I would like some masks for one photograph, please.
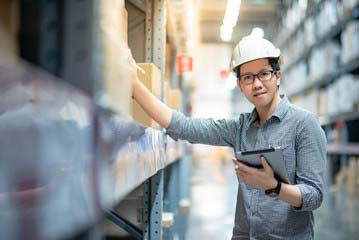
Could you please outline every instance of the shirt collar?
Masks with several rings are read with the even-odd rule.
[[[283,119],[288,110],[290,103],[288,99],[285,95],[281,95],[281,100],[279,104],[276,108],[273,114],[271,115],[276,117],[281,121]]]
[[[256,108],[254,108],[251,113],[250,116],[249,120],[249,124],[251,125],[258,120],[258,114],[256,110]]]
[[[281,100],[274,112],[270,118],[275,117],[281,121],[284,117],[287,112],[290,103],[288,99],[285,95],[281,95]],[[250,125],[254,123],[254,122],[258,120],[258,114],[255,108],[254,108],[250,116],[249,123]]]

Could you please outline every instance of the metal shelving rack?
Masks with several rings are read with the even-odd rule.
[[[186,231],[186,214],[181,212],[181,201],[189,197],[190,159],[183,142],[176,142],[166,136],[164,129],[158,130],[143,127],[120,113],[114,111],[101,103],[99,96],[102,90],[101,64],[101,54],[96,36],[99,26],[97,21],[99,2],[95,0],[75,1],[40,1],[35,4],[28,0],[20,0],[20,54],[22,58],[36,65],[47,72],[20,63],[16,69],[9,68],[13,72],[14,84],[18,83],[35,96],[31,101],[44,115],[29,114],[24,120],[41,118],[45,126],[32,121],[29,125],[39,132],[39,141],[32,141],[32,135],[27,136],[27,127],[0,129],[3,136],[15,136],[14,140],[20,138],[32,143],[32,149],[27,149],[27,154],[42,153],[50,161],[61,157],[67,160],[62,167],[66,173],[59,191],[52,190],[47,205],[50,215],[56,216],[56,221],[48,221],[44,226],[34,220],[31,231],[26,228],[19,232],[20,236],[30,236],[35,233],[40,239],[58,238],[63,239],[101,239],[104,233],[102,225],[105,216],[136,239],[172,239],[175,234],[184,240]],[[141,49],[145,49],[145,59],[135,59],[154,63],[160,68],[162,75],[162,100],[164,100],[164,80],[166,40],[166,0],[129,0],[125,1],[144,13],[145,35],[136,36],[143,39]],[[174,217],[175,225],[164,228],[163,223],[164,216]],[[61,115],[54,125],[50,133],[47,126],[53,124],[52,114],[55,111]],[[54,198],[62,199],[71,205],[58,205]],[[63,193],[67,188],[78,190],[79,194]],[[12,158],[20,158],[22,155],[14,150]],[[50,149],[44,149],[44,142],[50,143]],[[10,162],[10,155],[4,154],[3,158]],[[76,126],[67,126],[69,118]],[[64,110],[68,111],[66,117],[62,116]],[[4,143],[2,149],[10,146]],[[68,158],[69,151],[74,157]],[[27,159],[38,161],[36,157]],[[59,133],[62,138],[56,139]],[[4,166],[1,171],[7,171]],[[57,150],[56,154],[50,151]],[[34,212],[37,218],[38,212]]]
[[[307,49],[296,59],[287,65],[286,69],[289,69],[295,66],[302,61],[308,58],[310,55],[313,49],[314,49],[325,42],[329,39],[332,39],[338,36],[343,30],[348,23],[349,22],[354,19],[358,17],[358,12],[357,8],[354,8],[345,18],[341,20],[329,31],[323,36],[319,39],[311,46]],[[316,5],[312,11],[309,15],[311,16],[312,15],[318,11],[320,6],[325,1],[322,1]],[[297,30],[293,33],[289,39],[290,39],[296,35],[298,31],[298,29],[303,28],[304,23],[306,18],[305,18],[300,25]]]
[[[299,95],[304,94],[310,90],[315,88],[319,88],[327,85],[331,83],[337,79],[342,75],[346,73],[356,72],[359,68],[359,57],[352,60],[332,73],[328,74],[325,76],[319,79],[312,81],[310,81],[310,83],[306,85],[302,88],[295,91],[291,93],[289,93],[289,97],[291,98]],[[308,57],[309,55],[305,56]],[[294,67],[294,64],[293,66],[290,67]]]
[[[325,97],[326,87],[330,87],[337,83],[339,79],[347,74],[359,75],[359,52],[355,57],[344,63],[338,59],[338,63],[336,68],[328,69],[321,77],[309,74],[308,70],[312,67],[316,68],[312,61],[312,56],[318,54],[318,49],[332,44],[335,46],[341,46],[341,35],[349,24],[355,20],[358,24],[359,12],[359,6],[357,2],[352,10],[346,9],[344,13],[349,13],[340,16],[336,24],[332,24],[332,19],[328,19],[328,23],[318,23],[319,14],[323,14],[324,9],[331,3],[339,4],[344,2],[327,0],[319,0],[315,1],[303,1],[308,4],[307,13],[295,29],[289,33],[284,29],[279,36],[278,46],[283,50],[287,49],[289,59],[283,58],[287,65],[283,67],[284,72],[283,76],[291,75],[291,79],[288,78],[288,86],[292,84],[290,90],[286,93],[294,102],[308,99],[310,103],[318,105],[318,101],[314,103],[314,97],[320,97],[321,102]],[[358,106],[353,107],[352,111],[340,112],[334,115],[328,113],[319,117],[319,121],[327,137],[327,162],[325,171],[323,204],[318,211],[314,212],[315,217],[323,218],[325,222],[319,221],[324,225],[329,227],[344,222],[350,227],[346,230],[355,237],[357,233],[357,219],[351,217],[350,212],[357,212],[359,199],[357,193],[357,189],[356,180],[359,173],[353,165],[355,165],[359,156],[359,117]],[[296,77],[295,73],[297,73],[309,76],[305,83],[297,84],[297,88],[294,87],[292,81],[296,81]],[[290,1],[286,1],[289,10],[295,12],[291,5],[295,5],[295,0]],[[308,31],[315,35],[318,31],[320,36],[307,36]],[[318,27],[322,27],[326,29],[326,33],[319,31]],[[325,60],[321,62],[317,62],[318,66],[327,64]],[[336,238],[349,238],[345,236],[336,235]],[[320,109],[322,114],[325,114],[322,107]],[[337,104],[335,101],[330,104]],[[278,29],[282,29],[280,25]],[[315,106],[307,106],[310,108]],[[299,13],[304,13],[298,10]]]
[[[336,115],[320,116],[319,120],[329,139],[328,148],[328,182],[330,187],[334,181],[335,169],[334,164],[339,165],[339,169],[347,166],[348,162],[349,156],[359,156],[358,148],[359,137],[356,130],[359,124],[359,115],[357,110],[353,110],[352,112],[347,112]],[[304,95],[311,90],[325,87],[333,83],[342,75],[348,73],[359,74],[359,54],[358,56],[345,64],[342,65],[331,73],[319,79],[313,79],[300,89],[293,91],[288,94],[289,98],[300,97]],[[314,49],[324,44],[330,40],[337,39],[348,23],[353,20],[358,20],[359,14],[359,5],[355,5],[348,15],[341,20],[311,46],[304,50],[301,55],[288,64],[284,71],[295,68],[298,63],[305,61],[309,58]],[[282,47],[288,45],[298,33],[298,32],[304,28],[304,25],[308,18],[317,15],[326,0],[321,0],[313,5],[307,15],[289,35],[283,37],[278,41]],[[333,137],[335,130],[338,136],[335,143],[332,143]]]

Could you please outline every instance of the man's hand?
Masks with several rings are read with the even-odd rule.
[[[132,56],[129,50],[128,62],[129,68],[130,66],[131,75],[130,75],[132,83],[132,96],[145,112],[161,126],[164,128],[168,128],[169,125],[172,118],[172,109],[167,106],[151,93],[139,79],[138,76],[138,70],[144,74],[143,70],[138,66]],[[161,81],[159,78],[155,81]]]
[[[132,83],[132,95],[134,95],[133,93],[139,82],[138,73],[137,74],[138,67],[132,55],[130,50],[128,50],[129,55],[128,56],[128,65],[130,68],[130,75]]]
[[[261,157],[261,163],[263,167],[263,168],[259,169],[252,167],[250,167],[240,162],[240,160],[236,162],[236,167],[235,167],[237,175],[241,181],[253,187],[258,188],[265,190],[274,188],[276,186],[277,182],[275,178],[274,179],[274,174],[272,169],[269,165],[264,157]]]

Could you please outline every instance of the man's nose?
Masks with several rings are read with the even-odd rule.
[[[264,87],[263,86],[262,82],[259,80],[258,76],[254,76],[253,84],[253,88],[256,89]]]

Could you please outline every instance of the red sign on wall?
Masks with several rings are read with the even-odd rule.
[[[184,54],[178,54],[176,58],[176,68],[177,74],[182,74],[186,72],[191,72],[192,70],[192,57],[188,55]]]
[[[226,80],[227,79],[229,75],[229,71],[227,69],[223,69],[221,70],[220,71],[220,79],[222,80]]]

